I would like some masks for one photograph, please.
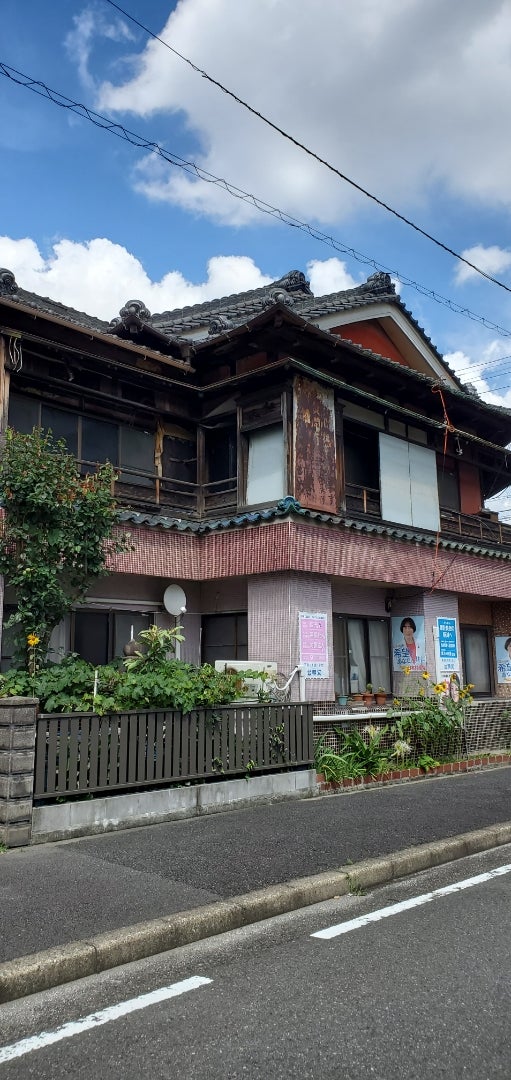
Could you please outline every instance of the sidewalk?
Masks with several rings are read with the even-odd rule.
[[[0,907],[2,911],[0,962],[205,905],[295,879],[334,870],[353,863],[511,820],[511,767],[463,775],[309,800],[277,803],[91,837],[9,851],[0,856]]]

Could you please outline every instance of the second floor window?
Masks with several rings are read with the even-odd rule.
[[[74,413],[21,395],[11,394],[9,406],[9,424],[17,431],[30,433],[36,426],[51,431],[55,439],[63,439],[69,452],[88,468],[109,461],[120,470],[119,480],[123,483],[143,487],[151,485],[150,477],[155,473],[154,453],[155,449],[155,437],[153,432]]]

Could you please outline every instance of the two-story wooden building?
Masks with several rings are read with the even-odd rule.
[[[318,298],[298,270],[267,287],[177,311],[151,314],[140,301],[130,301],[110,324],[23,290],[8,270],[0,271],[0,387],[3,422],[25,432],[40,424],[62,438],[85,470],[106,459],[117,465],[120,518],[133,537],[133,551],[116,558],[112,571],[52,637],[55,650],[75,650],[98,664],[120,653],[131,632],[167,618],[162,597],[168,584],[180,584],[186,596],[184,659],[275,660],[283,674],[304,660],[307,696],[321,702],[372,683],[399,692],[408,666],[413,673],[455,670],[482,695],[506,694],[508,673],[498,653],[511,630],[511,530],[484,508],[485,500],[511,483],[511,412],[484,403],[457,379],[401,301],[387,275],[376,274],[358,288]],[[2,664],[8,663],[9,643],[5,640]],[[6,611],[16,599],[5,591]]]

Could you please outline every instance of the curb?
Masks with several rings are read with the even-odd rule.
[[[101,934],[92,938],[18,958],[0,965],[0,1004],[160,953],[352,892],[357,888],[369,888],[487,850],[511,843],[511,821],[399,851],[387,856],[363,860],[350,866],[268,887],[224,901]]]

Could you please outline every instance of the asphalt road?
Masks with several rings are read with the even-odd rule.
[[[72,841],[16,850],[0,856],[0,910],[10,912],[0,934],[0,961],[90,937],[95,934],[217,901],[275,884],[341,867],[347,864],[511,819],[511,768],[502,768],[489,771],[422,781],[363,792],[264,805],[188,820],[176,821]]]
[[[377,1077],[381,1080],[432,1080],[441,1077],[487,1080],[511,1075],[511,845],[376,890],[368,896],[350,896],[110,972],[0,1008],[0,1042],[5,1054],[21,1054],[0,1064],[0,1080],[50,1080],[59,1075],[99,1080],[179,1077],[185,1080],[252,1080]],[[143,996],[169,987],[181,990],[189,979],[180,995],[150,1002]],[[485,874],[485,879],[439,896],[434,892]],[[334,925],[344,931],[327,940],[310,936]],[[134,1011],[124,1016],[103,1013],[128,1001]],[[40,1033],[57,1032],[58,1043]],[[415,902],[433,890],[429,902]],[[405,909],[388,912],[406,900]],[[20,1047],[19,1040],[39,1038]]]

